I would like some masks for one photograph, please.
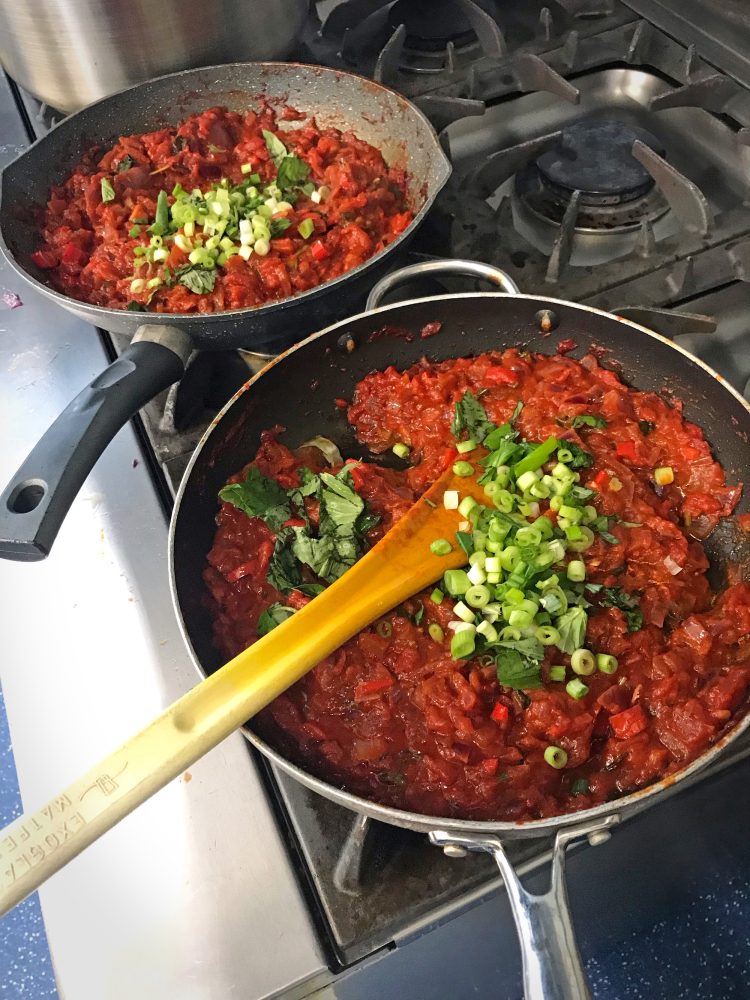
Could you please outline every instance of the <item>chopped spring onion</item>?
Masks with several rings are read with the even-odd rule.
[[[586,578],[586,567],[584,562],[580,560],[572,560],[567,564],[566,574],[569,580],[573,582],[583,582]]]
[[[589,688],[581,681],[577,677],[569,681],[566,685],[566,691],[573,699],[580,700],[588,694]]]
[[[456,476],[464,478],[471,476],[474,472],[474,468],[469,462],[463,461],[458,461],[453,466],[453,472]]]
[[[146,282],[144,279],[136,278],[131,281],[130,286],[130,292],[134,294],[138,294],[144,290],[146,286]]]
[[[563,665],[554,665],[549,668],[549,677],[552,682],[564,682],[566,678],[566,667]]]
[[[568,755],[566,751],[554,745],[549,745],[544,752],[544,761],[557,770],[565,767],[568,759]]]
[[[490,601],[492,596],[488,587],[480,584],[471,587],[466,591],[465,598],[466,602],[473,608],[484,608]]]
[[[409,457],[410,451],[409,447],[405,444],[401,442],[397,442],[392,448],[393,453],[399,458],[403,459],[407,459]]]
[[[517,480],[527,471],[534,471],[541,467],[558,447],[558,441],[554,436],[550,436],[541,444],[536,447],[533,451],[514,466],[513,470]]]
[[[432,592],[430,596],[431,600],[437,605],[441,604],[445,596],[442,590],[435,588]]]
[[[617,670],[619,665],[616,657],[612,655],[599,653],[596,657],[596,666],[599,671],[606,674],[614,674]]]
[[[443,507],[448,510],[458,509],[459,505],[459,495],[458,491],[452,490],[446,490],[443,495]]]
[[[391,622],[384,620],[377,623],[375,627],[375,630],[378,635],[383,638],[390,638],[393,630]]]
[[[312,219],[306,218],[297,227],[299,233],[304,239],[308,239],[314,232],[314,223]],[[291,209],[291,205],[288,207]]]
[[[486,583],[486,573],[482,566],[478,564],[473,564],[468,571],[467,574],[469,580],[472,585],[478,585]]]
[[[252,163],[243,163],[240,168],[243,175],[249,174],[253,172],[253,167]]]
[[[450,542],[445,539],[437,539],[431,543],[430,550],[434,555],[441,556],[447,555],[454,549]]]
[[[460,601],[455,604],[453,611],[462,621],[469,623],[474,623],[475,615],[474,611],[461,601]]]
[[[471,513],[478,505],[476,500],[472,496],[468,496],[462,499],[458,507],[459,513],[464,517],[468,517]]]
[[[106,178],[101,178],[101,198],[103,203],[107,203],[112,201],[116,198],[116,193],[110,181]]]
[[[654,479],[657,485],[664,486],[672,484],[674,481],[674,472],[672,468],[668,466],[666,467],[657,467],[654,471]]]
[[[561,637],[559,630],[552,626],[548,625],[542,625],[537,627],[534,634],[536,639],[544,646],[551,645],[557,645]]]
[[[469,658],[475,649],[475,635],[473,631],[463,630],[454,634],[451,640],[451,656],[455,659]]]
[[[494,626],[487,620],[483,620],[477,627],[477,633],[481,635],[486,639],[488,643],[493,643],[497,641],[498,637],[498,633]]]
[[[475,450],[477,446],[477,442],[472,439],[469,439],[464,441],[456,443],[456,449],[459,454],[465,454]]]
[[[456,597],[464,595],[471,585],[471,583],[466,572],[462,570],[447,570],[444,575],[444,582],[445,588],[450,595]]]
[[[442,642],[444,639],[444,633],[442,628],[436,623],[431,623],[428,628],[428,633],[432,639],[436,642]]]
[[[574,672],[582,676],[587,676],[593,673],[596,668],[596,661],[592,652],[585,648],[581,648],[574,651],[571,657],[571,666]]]

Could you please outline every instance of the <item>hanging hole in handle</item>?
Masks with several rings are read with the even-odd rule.
[[[7,503],[7,507],[12,513],[23,514],[29,513],[37,508],[43,499],[47,491],[47,484],[41,479],[31,479],[17,485],[10,494]]]

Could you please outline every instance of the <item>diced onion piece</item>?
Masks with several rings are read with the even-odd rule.
[[[664,565],[671,575],[675,576],[681,572],[683,568],[673,559],[668,555],[663,561]]]
[[[302,443],[301,447],[316,447],[324,456],[329,465],[338,465],[343,463],[343,459],[337,445],[329,438],[322,436],[316,436]]]

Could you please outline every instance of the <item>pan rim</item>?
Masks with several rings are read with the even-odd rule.
[[[339,788],[311,774],[287,759],[244,724],[240,728],[243,736],[268,759],[304,786],[345,808],[394,825],[425,832],[444,831],[484,834],[496,833],[512,839],[547,835],[563,827],[603,819],[608,816],[634,812],[646,806],[656,796],[703,770],[750,727],[750,710],[746,708],[745,713],[713,744],[690,764],[636,791],[599,805],[542,819],[516,822],[497,820],[469,820],[452,817],[436,817],[386,806]],[[281,354],[248,380],[223,406],[200,439],[185,470],[176,495],[168,532],[168,558],[170,591],[179,629],[194,667],[201,679],[208,676],[202,667],[187,630],[178,596],[175,568],[175,534],[183,497],[194,467],[207,441],[236,401],[258,381],[266,372],[301,348],[322,336],[363,318],[375,318],[405,306],[450,300],[499,299],[513,298],[527,300],[542,307],[558,305],[617,321],[674,349],[703,369],[739,402],[750,417],[750,404],[727,381],[704,362],[673,341],[631,320],[619,317],[602,309],[565,300],[528,294],[509,295],[497,292],[472,292],[432,296],[393,303],[346,318],[310,335]]]
[[[183,77],[252,66],[265,71],[271,76],[290,71],[308,71],[317,76],[325,76],[356,80],[393,98],[419,120],[432,139],[437,175],[436,188],[424,201],[409,225],[389,244],[367,260],[341,275],[296,295],[260,306],[204,314],[196,313],[137,313],[130,316],[142,317],[142,322],[151,325],[174,325],[188,327],[224,321],[230,323],[256,316],[261,318],[300,302],[309,303],[316,297],[338,287],[349,277],[360,277],[382,260],[383,256],[411,239],[452,174],[452,166],[440,143],[437,133],[425,114],[413,103],[393,89],[354,72],[299,62],[245,61],[199,67],[161,75],[121,89],[65,117],[48,132],[31,143],[23,152],[0,171],[0,219],[6,176],[29,156],[57,130],[77,118],[115,99],[148,86]],[[0,254],[19,277],[33,286],[36,290],[68,311],[85,310],[91,323],[106,330],[110,328],[106,320],[120,322],[127,311],[99,306],[67,296],[37,279],[22,265],[9,248],[0,225]]]

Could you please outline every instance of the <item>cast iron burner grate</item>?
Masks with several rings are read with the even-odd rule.
[[[638,140],[662,158],[666,155],[664,145],[647,130],[612,119],[585,119],[565,127],[555,145],[543,152],[516,175],[516,192],[525,206],[538,217],[556,225],[561,224],[574,199],[576,208],[575,230],[605,230],[610,232],[630,230],[641,226],[644,220],[653,221],[668,211],[668,204],[643,164],[633,156],[634,143]]]

